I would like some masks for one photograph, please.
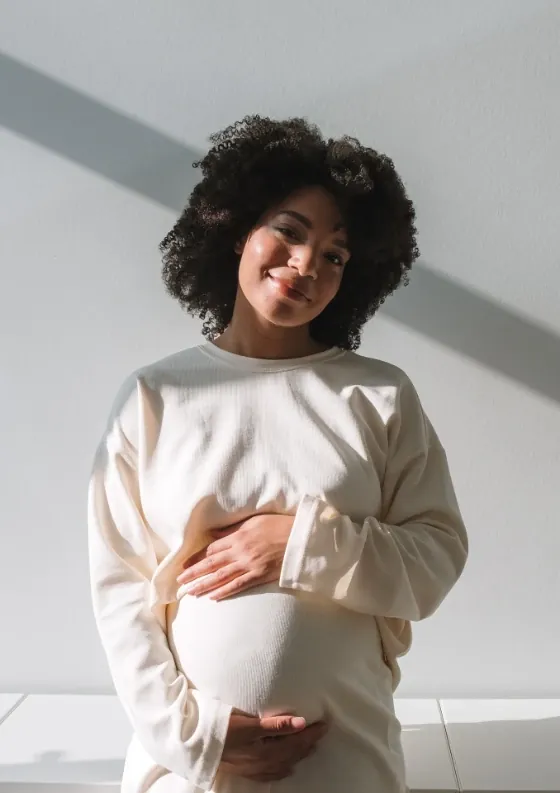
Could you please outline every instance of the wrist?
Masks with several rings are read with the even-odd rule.
[[[287,545],[290,537],[294,520],[293,516],[289,515],[283,515],[282,514],[278,529],[278,539],[282,547],[283,551],[285,551]]]

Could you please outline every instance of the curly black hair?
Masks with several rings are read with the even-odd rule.
[[[249,116],[210,137],[212,146],[204,158],[193,166],[201,168],[203,177],[193,190],[188,204],[172,229],[160,244],[163,260],[163,279],[167,290],[187,311],[203,320],[203,335],[212,338],[223,332],[231,321],[237,289],[239,257],[234,248],[258,223],[264,214],[296,190],[310,186],[322,186],[334,196],[345,218],[351,254],[337,295],[310,326],[311,336],[320,343],[355,350],[359,347],[362,328],[388,296],[402,283],[408,283],[408,271],[419,253],[416,243],[415,211],[391,159],[349,137],[325,140],[316,126],[301,118],[278,121],[258,116]]]

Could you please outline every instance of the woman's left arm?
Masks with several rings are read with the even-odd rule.
[[[468,555],[468,539],[455,494],[444,449],[425,414],[412,384],[406,379],[400,389],[394,412],[387,425],[388,457],[383,484],[383,506],[382,521],[370,516],[360,525],[340,514],[324,501],[306,496],[300,504],[289,536],[280,574],[281,587],[321,594],[352,610],[381,617],[421,620],[431,615],[443,601],[462,573]]]

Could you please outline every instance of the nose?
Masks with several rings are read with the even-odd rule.
[[[301,277],[310,277],[315,280],[318,274],[317,265],[317,256],[314,250],[311,246],[303,245],[292,251],[292,254],[288,263],[290,267],[296,269]]]

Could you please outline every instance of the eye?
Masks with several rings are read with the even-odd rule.
[[[284,236],[290,239],[295,240],[299,239],[297,232],[293,229],[289,227],[276,226],[276,229]]]
[[[335,253],[327,253],[326,255],[325,253],[325,258],[330,261],[334,264],[338,266],[343,266],[344,262],[343,258],[339,255]]]

